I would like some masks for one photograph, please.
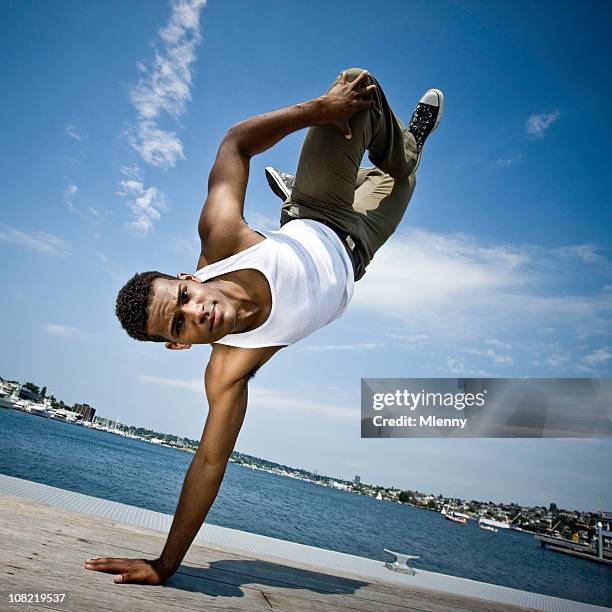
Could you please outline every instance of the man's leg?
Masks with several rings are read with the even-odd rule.
[[[391,109],[379,84],[370,76],[371,81],[377,85],[375,106],[354,115],[350,120],[352,139],[348,140],[335,125],[317,126],[309,129],[302,148],[294,185],[289,200],[282,206],[281,225],[293,218],[305,218],[322,219],[335,225],[353,236],[357,241],[357,246],[365,266],[370,261],[374,244],[381,240],[364,239],[363,232],[371,232],[372,223],[362,221],[368,214],[368,208],[374,209],[373,200],[368,204],[365,197],[358,199],[358,206],[354,208],[358,178],[367,183],[367,172],[358,177],[360,162],[366,150],[372,163],[391,177],[396,188],[391,188],[394,204],[401,194],[410,196],[415,185],[408,180],[417,160],[414,137],[406,130]],[[361,73],[361,69],[354,68],[346,71],[348,80],[352,81]],[[377,221],[373,226],[380,227],[382,207]],[[372,177],[367,189],[372,192]],[[403,206],[404,211],[408,201]]]
[[[401,221],[410,201],[416,185],[416,173],[411,175],[407,181],[397,181],[377,167],[372,168],[363,168],[359,170],[354,198],[353,209],[358,214],[362,228],[359,237],[367,257],[365,261],[369,263],[377,251],[393,233]]]

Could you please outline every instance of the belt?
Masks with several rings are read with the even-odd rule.
[[[356,279],[361,265],[361,258],[356,247],[355,241],[350,234],[329,222],[321,219],[314,219],[317,221],[329,227],[340,239],[346,249],[353,266],[354,276]]]

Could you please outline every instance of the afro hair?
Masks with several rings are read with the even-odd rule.
[[[158,336],[150,336],[147,332],[148,311],[152,296],[153,282],[158,279],[168,279],[175,280],[177,278],[154,270],[135,274],[119,291],[116,302],[115,312],[122,326],[129,336],[137,340],[144,341],[164,342],[168,339]]]

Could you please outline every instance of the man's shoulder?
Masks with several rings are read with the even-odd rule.
[[[236,347],[220,344],[212,344],[213,348],[207,368],[207,373],[209,373],[215,378],[223,379],[229,383],[252,378],[255,372],[271,358],[274,354],[280,350],[284,346],[276,346],[256,348],[248,348]]]
[[[232,256],[254,246],[262,241],[266,240],[266,236],[244,223],[243,227],[225,232],[221,231],[214,236],[214,238],[209,238],[206,242],[202,242],[201,249],[202,254],[208,264],[214,263]]]

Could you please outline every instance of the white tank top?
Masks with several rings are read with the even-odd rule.
[[[253,246],[231,256],[206,266],[194,273],[200,280],[206,281],[229,272],[244,269],[254,269],[263,273],[269,283],[272,301],[271,311],[267,320],[259,327],[242,333],[228,334],[216,343],[245,348],[254,348],[291,345],[343,315],[353,295],[354,277],[352,263],[339,237],[328,227],[316,221],[308,219],[296,219],[287,223],[278,231],[260,232],[266,239]]]

